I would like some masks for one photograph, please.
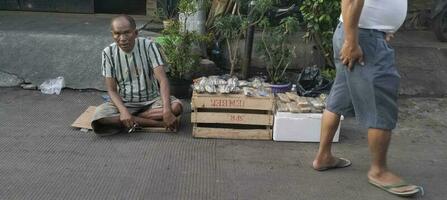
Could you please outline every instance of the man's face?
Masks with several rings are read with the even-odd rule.
[[[112,26],[112,34],[113,38],[118,46],[124,51],[126,52],[130,52],[133,50],[135,43],[135,38],[136,38],[138,34],[136,30],[135,29],[131,27],[130,23],[125,19],[120,18],[113,21]]]

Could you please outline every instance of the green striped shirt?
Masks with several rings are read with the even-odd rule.
[[[104,49],[102,53],[102,76],[113,78],[117,81],[117,89],[119,94],[122,98],[123,102],[143,102],[150,101],[159,96],[160,96],[158,82],[154,76],[153,68],[165,65],[156,44],[151,40],[139,37],[135,39],[135,46],[131,52],[127,53],[122,50],[114,43]]]

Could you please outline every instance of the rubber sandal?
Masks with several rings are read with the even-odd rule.
[[[404,181],[400,181],[400,182],[394,184],[384,185],[377,182],[371,179],[368,179],[369,183],[392,194],[403,197],[409,197],[415,195],[419,193],[423,196],[424,195],[424,191],[422,187],[410,184],[408,184]],[[393,190],[394,189],[405,187],[407,187],[408,186],[415,186],[415,188],[411,190],[402,192],[398,192]]]
[[[332,169],[343,168],[350,166],[351,166],[352,162],[350,160],[343,158],[336,158],[338,159],[335,164],[331,166],[321,167],[317,169],[314,168],[315,170],[320,171],[324,171]]]

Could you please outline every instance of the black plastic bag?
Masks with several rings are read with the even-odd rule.
[[[328,80],[322,77],[320,69],[316,66],[312,66],[314,67],[306,67],[299,75],[296,82],[297,88],[297,93],[301,96],[311,97],[315,97],[319,96],[324,93],[327,94],[329,93],[331,88],[333,84],[333,80]]]

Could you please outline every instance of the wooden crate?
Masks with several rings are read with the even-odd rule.
[[[272,140],[273,111],[274,101],[273,95],[266,97],[247,97],[242,94],[202,94],[194,93],[192,99],[192,109],[191,120],[193,124],[193,136],[200,138],[244,139],[267,140]]]

